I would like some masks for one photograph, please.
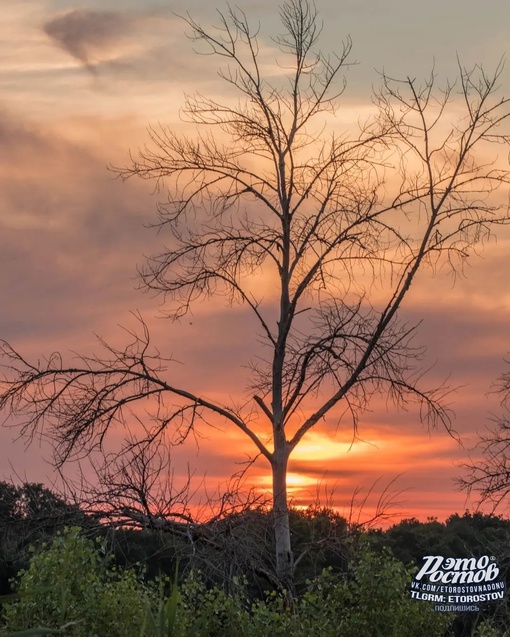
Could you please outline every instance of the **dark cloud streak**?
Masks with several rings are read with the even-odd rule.
[[[115,44],[130,31],[133,22],[132,18],[119,12],[109,11],[95,11],[84,9],[77,9],[51,19],[43,25],[43,30],[55,43],[74,58],[82,63],[91,73],[95,73],[95,64],[93,60],[94,53],[103,51]]]

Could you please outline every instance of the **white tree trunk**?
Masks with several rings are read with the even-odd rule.
[[[293,591],[293,557],[291,543],[286,479],[287,473],[287,463],[288,459],[287,454],[282,454],[281,458],[275,458],[272,468],[273,478],[273,505],[274,525],[276,549],[276,572],[278,579],[291,595]]]

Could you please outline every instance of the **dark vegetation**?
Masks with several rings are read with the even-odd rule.
[[[183,523],[189,533],[147,528],[119,528],[100,521],[39,484],[12,485],[3,481],[0,485],[0,587],[3,595],[10,595],[3,604],[3,622],[12,634],[39,626],[54,628],[68,625],[60,634],[78,637],[125,635],[331,635],[362,636],[502,636],[510,629],[510,613],[506,601],[484,605],[481,612],[454,616],[433,612],[430,604],[409,599],[408,591],[410,577],[425,555],[466,556],[494,555],[506,575],[510,561],[510,521],[497,516],[478,513],[454,514],[443,524],[432,518],[424,523],[407,518],[385,530],[365,528],[351,524],[330,509],[317,507],[291,513],[291,529],[296,551],[296,582],[298,593],[290,606],[273,578],[272,513],[262,507],[230,513],[210,524]]]

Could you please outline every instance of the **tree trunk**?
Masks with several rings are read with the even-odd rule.
[[[276,573],[278,578],[282,585],[288,592],[292,596],[294,588],[294,568],[290,534],[289,511],[287,497],[287,486],[286,484],[288,453],[275,454],[275,457],[272,467],[273,483],[273,507],[276,553]]]

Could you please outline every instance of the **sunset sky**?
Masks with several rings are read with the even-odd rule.
[[[243,308],[214,303],[196,308],[193,317],[173,324],[158,316],[162,302],[137,290],[136,269],[165,239],[144,226],[154,221],[157,197],[146,182],[116,180],[108,167],[128,163],[128,153],[145,142],[147,125],[161,122],[182,130],[179,112],[184,94],[196,91],[221,99],[224,84],[216,74],[218,61],[194,54],[180,15],[188,12],[204,26],[215,21],[215,7],[203,0],[1,0],[0,29],[0,336],[28,357],[38,358],[59,349],[67,356],[94,351],[95,334],[115,340],[123,338],[119,325],[134,326],[132,311],[140,311],[150,325],[159,348],[181,362],[178,372],[181,383],[208,397],[235,396],[243,390],[245,365],[258,344],[251,340]],[[396,509],[402,516],[440,517],[476,506],[453,483],[477,438],[499,406],[498,397],[487,392],[507,366],[504,361],[510,349],[510,286],[508,261],[510,233],[507,229],[488,245],[456,281],[443,272],[422,274],[405,302],[405,318],[421,323],[416,341],[427,346],[430,385],[445,379],[458,390],[448,398],[462,446],[443,430],[428,432],[415,411],[397,413],[376,402],[362,419],[357,442],[349,423],[325,422],[307,436],[291,458],[289,485],[296,505],[315,499],[318,481],[340,511],[347,514],[353,491],[373,486],[376,494],[398,476],[392,488],[401,492]],[[378,69],[396,77],[426,77],[434,64],[440,78],[455,77],[458,56],[468,67],[479,61],[491,70],[507,52],[510,40],[510,4],[499,0],[431,0],[426,4],[408,0],[316,0],[324,25],[321,50],[336,50],[347,34],[353,38],[353,53],[338,121],[347,127],[371,107],[371,88],[379,83]],[[184,476],[188,465],[212,486],[226,479],[253,450],[239,432],[212,430],[197,449],[194,443],[174,450],[175,473]],[[16,440],[16,429],[0,428],[0,480],[16,473],[20,478],[52,484],[49,448]],[[271,59],[273,43],[266,35],[278,34],[277,3],[239,0],[236,4],[260,23],[264,55]],[[266,465],[255,466],[250,479],[260,488],[271,485]],[[501,76],[502,93],[510,94],[510,63]]]

